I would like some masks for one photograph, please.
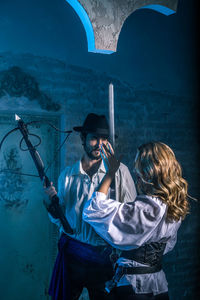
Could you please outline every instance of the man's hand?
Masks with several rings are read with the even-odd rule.
[[[48,208],[52,203],[51,199],[52,199],[53,196],[57,195],[57,192],[54,186],[53,187],[53,182],[51,182],[51,186],[47,187],[46,188],[46,183],[44,178],[43,184],[45,195],[46,193],[48,197],[45,197],[44,202],[45,207]]]
[[[43,203],[47,210],[54,219],[59,219],[66,233],[74,234],[73,233],[73,231],[66,218],[59,203],[59,199],[57,195],[57,192],[51,181],[51,183],[44,178],[43,181],[44,192],[49,196],[44,199]],[[51,185],[49,186],[47,188],[47,185]]]
[[[45,186],[44,189],[45,193],[51,198],[55,195],[57,195],[57,192],[54,186],[53,187],[53,183],[51,181],[51,186],[47,188]]]

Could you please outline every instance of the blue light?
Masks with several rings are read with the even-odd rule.
[[[154,4],[150,5],[149,5],[141,7],[140,9],[146,8],[154,10],[163,14],[167,16],[168,16],[175,13],[176,11],[173,10],[165,6]]]
[[[78,0],[66,0],[74,9],[78,15],[85,29],[87,38],[88,46],[88,51],[91,52],[106,54],[110,54],[114,52],[113,51],[107,50],[96,49],[95,44],[95,40],[93,28],[87,13],[83,7],[79,2]]]

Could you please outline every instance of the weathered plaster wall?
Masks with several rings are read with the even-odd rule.
[[[132,13],[138,9],[145,7],[150,7],[162,13],[167,15],[176,12],[178,0],[141,0],[105,0],[66,0],[76,11],[81,19],[84,26],[87,34],[88,44],[88,50],[94,52],[113,52],[117,50],[117,45],[120,32],[123,25],[125,21],[129,16]],[[83,16],[84,13],[81,8],[83,8],[87,15],[88,19],[86,22],[86,15]],[[91,23],[91,28],[89,28],[89,23]],[[95,40],[92,42],[93,38]]]

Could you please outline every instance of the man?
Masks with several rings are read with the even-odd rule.
[[[59,250],[52,277],[49,292],[53,300],[78,300],[84,286],[88,289],[90,300],[111,299],[110,296],[106,295],[104,289],[104,283],[111,278],[113,274],[112,265],[110,260],[112,249],[101,237],[97,235],[90,225],[82,220],[82,213],[84,205],[98,187],[106,172],[104,164],[101,158],[101,144],[107,144],[109,136],[109,128],[105,116],[91,113],[85,119],[83,126],[79,127],[73,127],[75,131],[80,132],[84,153],[82,159],[70,167],[66,167],[59,177],[58,184],[58,195],[61,207],[73,231],[73,235],[65,232],[59,220],[50,215],[51,221],[58,225],[60,230],[61,236],[58,246]],[[122,202],[125,198],[131,201],[136,197],[136,192],[134,183],[126,165],[120,164],[119,170],[116,173],[116,183],[115,190],[116,198]],[[50,199],[56,194],[55,188],[52,186],[45,190]],[[114,193],[110,187],[109,193]]]

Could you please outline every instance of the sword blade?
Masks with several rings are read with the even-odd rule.
[[[114,115],[114,87],[112,83],[110,83],[109,86],[109,127],[110,135],[110,139],[113,149],[115,148],[115,132]]]

